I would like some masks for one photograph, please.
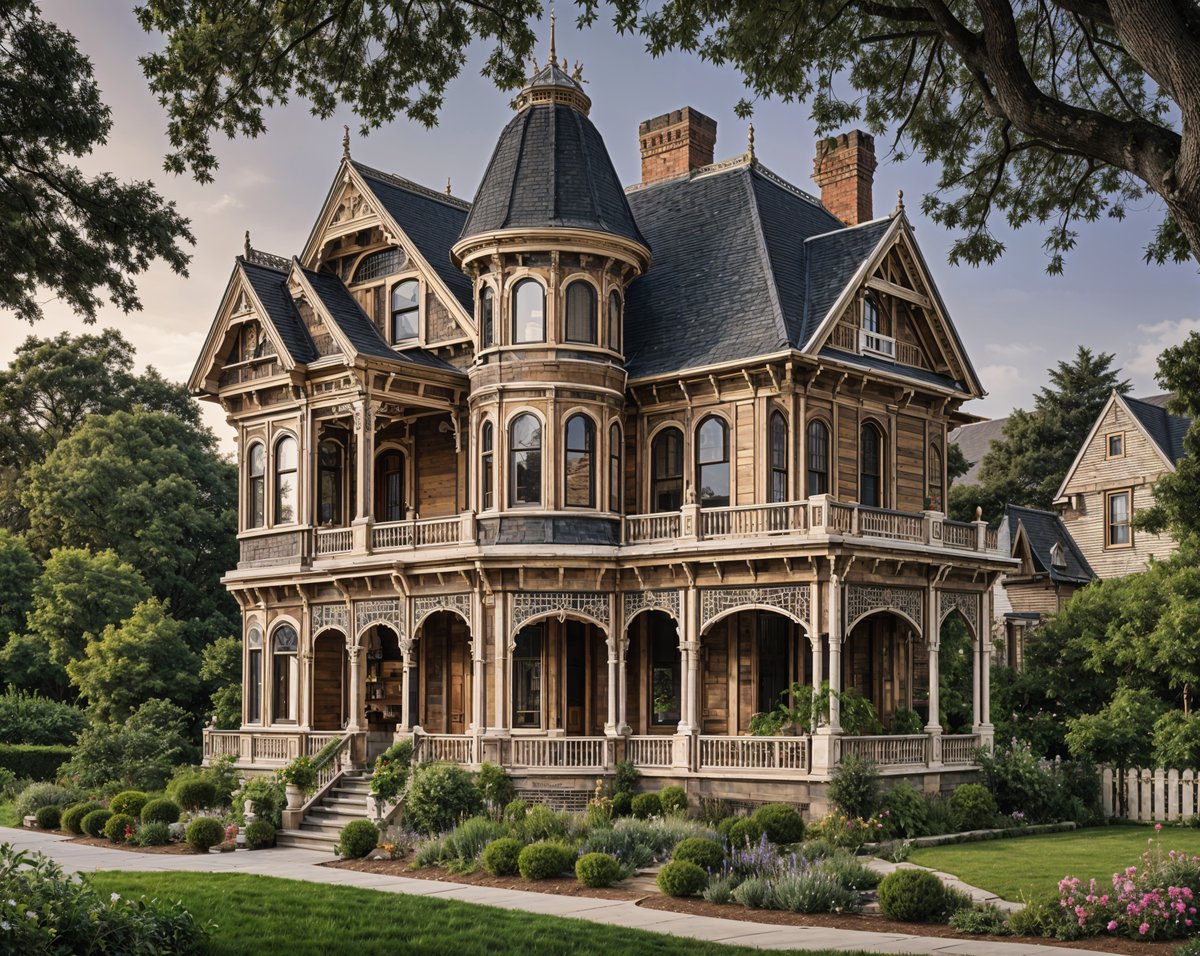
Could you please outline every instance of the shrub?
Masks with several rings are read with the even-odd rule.
[[[78,836],[83,834],[82,821],[86,815],[96,809],[100,809],[100,805],[92,802],[85,802],[72,805],[61,814],[61,828]]]
[[[10,770],[0,766],[0,799],[9,799],[13,797],[18,793],[20,788],[15,774]]]
[[[436,865],[442,862],[445,846],[445,842],[443,836],[437,835],[428,838],[418,843],[414,852],[414,866],[419,869]]]
[[[528,805],[524,799],[513,799],[506,804],[503,813],[503,819],[510,824],[517,824],[522,822],[528,814]]]
[[[36,822],[39,829],[54,830],[59,829],[61,822],[62,811],[60,807],[56,805],[46,805],[38,809],[35,814]]]
[[[992,795],[982,784],[969,783],[957,786],[950,799],[950,806],[959,830],[974,830],[992,827],[995,823],[997,812],[997,805]]]
[[[19,820],[34,814],[42,807],[51,805],[65,808],[77,801],[77,794],[72,790],[50,783],[34,783],[24,788],[14,801],[14,810]]]
[[[688,798],[684,788],[677,785],[671,785],[664,788],[658,793],[661,810],[665,814],[685,814],[688,808]]]
[[[452,864],[452,869],[465,870],[473,869],[486,846],[494,840],[507,835],[507,827],[502,823],[483,816],[467,818],[447,835],[444,843],[445,849],[443,859]]]
[[[529,808],[518,829],[526,842],[531,843],[554,839],[562,839],[567,836],[569,828],[569,814],[560,813],[543,804],[536,804]]]
[[[510,837],[503,837],[492,841],[484,848],[481,859],[483,870],[493,876],[510,876],[518,873],[518,859],[524,845],[518,840]]]
[[[602,853],[589,853],[582,856],[576,861],[575,868],[576,876],[579,882],[588,887],[607,887],[619,881],[622,876],[622,868],[620,863],[612,856]]]
[[[725,875],[717,874],[710,877],[708,884],[702,894],[703,898],[706,902],[722,905],[734,902],[734,891],[738,885],[736,878]]]
[[[640,819],[645,819],[662,814],[662,806],[658,793],[638,793],[631,799],[631,809],[634,816]]]
[[[71,746],[75,741],[77,736],[88,724],[87,715],[78,707],[11,687],[0,698],[0,743]]]
[[[393,744],[377,758],[371,781],[371,790],[378,802],[391,803],[398,799],[408,781],[410,773],[414,746],[412,739],[406,739]]]
[[[1005,914],[995,904],[981,904],[960,909],[949,917],[949,925],[957,931],[970,935],[1008,935],[1010,931]]]
[[[858,899],[855,891],[842,885],[835,874],[820,868],[808,868],[787,873],[781,876],[771,885],[768,903],[774,909],[806,914],[830,912],[842,912],[858,909]]]
[[[832,775],[828,790],[829,798],[842,813],[849,817],[870,818],[878,808],[879,776],[871,760],[854,753],[844,756]]]
[[[789,804],[766,804],[756,810],[752,817],[762,828],[771,842],[780,845],[796,843],[803,840],[805,828],[803,818],[797,809]]]
[[[246,845],[250,850],[256,850],[273,847],[276,839],[276,829],[269,821],[257,819],[246,827],[244,832]]]
[[[483,799],[497,813],[513,799],[514,787],[512,780],[503,768],[490,762],[484,762],[481,766],[476,779],[476,784]]]
[[[182,812],[178,804],[169,798],[164,797],[147,801],[141,809],[141,819],[143,823],[159,823],[170,824],[178,822]]]
[[[214,806],[224,806],[230,803],[233,794],[241,784],[240,773],[236,768],[237,758],[231,755],[217,757],[209,766],[181,765],[175,768],[165,788],[169,793],[174,793],[181,783],[187,780],[202,779],[212,783],[216,792]]]
[[[1009,914],[1009,929],[1014,935],[1062,938],[1068,931],[1068,916],[1061,905],[1059,895],[1050,894],[1027,900],[1022,908]]]
[[[613,815],[617,817],[625,817],[630,815],[632,811],[632,806],[633,794],[628,791],[616,791],[612,798],[612,803]]]
[[[735,820],[728,829],[728,839],[731,847],[753,846],[759,843],[764,833],[763,825],[753,817],[742,817]]]
[[[818,865],[819,869],[835,878],[841,886],[856,890],[868,890],[878,887],[883,875],[868,867],[855,856],[845,851],[836,849],[819,860]]]
[[[81,824],[84,834],[90,837],[97,838],[103,835],[104,828],[112,814],[109,810],[102,808],[90,812],[83,817]]]
[[[720,869],[725,857],[724,848],[714,840],[695,837],[683,840],[675,846],[671,857],[673,861],[685,861],[695,863],[707,872],[711,873]]]
[[[128,814],[120,813],[114,813],[106,822],[104,828],[104,836],[113,843],[124,843],[127,838],[126,834],[128,829],[131,835],[137,824],[136,818]]]
[[[210,848],[221,843],[224,838],[224,829],[219,821],[210,817],[199,817],[187,825],[184,840],[196,853],[207,853]]]
[[[892,715],[891,733],[898,735],[916,735],[924,732],[924,724],[920,715],[911,709],[903,708],[897,708]]]
[[[0,744],[0,767],[10,770],[16,777],[37,780],[50,780],[55,779],[60,768],[72,756],[72,748],[63,745]]]
[[[615,767],[612,788],[614,794],[621,793],[632,793],[636,790],[638,781],[641,775],[632,761],[618,761]]]
[[[132,840],[137,846],[143,847],[164,845],[170,842],[170,828],[168,824],[159,822],[144,824],[137,828],[133,835]]]
[[[942,835],[955,831],[954,813],[948,800],[939,794],[932,794],[925,798],[927,833],[931,835]]]
[[[656,851],[644,834],[638,830],[622,825],[618,825],[590,831],[583,848],[584,853],[601,852],[613,856],[625,866],[635,870],[647,867],[654,861]]]
[[[193,714],[170,702],[159,699],[151,699],[142,704],[129,718],[120,723],[97,722],[80,733],[77,745],[70,752],[70,759],[59,768],[58,776],[80,787],[99,788],[116,780],[121,789],[136,789],[150,792],[162,789],[175,768],[197,758],[196,749],[192,741]]]
[[[148,798],[145,792],[129,790],[119,793],[110,799],[109,808],[116,814],[125,814],[135,817],[139,817]]]
[[[518,856],[518,871],[523,878],[533,880],[548,879],[559,875],[569,869],[575,854],[570,848],[560,843],[542,842],[523,847]]]
[[[183,808],[191,812],[215,806],[217,800],[217,790],[215,785],[212,781],[202,777],[193,777],[182,780],[175,786],[174,797]]]
[[[286,797],[283,784],[273,776],[259,776],[248,779],[232,796],[232,816],[239,825],[245,825],[245,804],[249,802],[255,817],[269,822],[278,829],[282,826],[282,812],[286,804]]]
[[[911,838],[925,835],[928,831],[928,811],[926,802],[922,794],[908,781],[901,781],[881,796],[880,807],[883,815],[884,835],[888,838]]]
[[[917,869],[899,869],[885,877],[879,884],[878,897],[881,913],[886,918],[902,922],[936,922],[943,917],[946,907],[945,889],[941,881],[929,871]]]
[[[336,850],[338,855],[346,859],[355,859],[364,857],[378,846],[379,838],[379,831],[376,825],[368,820],[355,820],[343,827]]]
[[[656,879],[659,890],[669,897],[686,897],[699,895],[706,887],[709,877],[700,866],[691,862],[681,860],[668,863],[662,867]]]
[[[742,905],[752,909],[758,909],[765,908],[771,901],[771,890],[767,881],[760,877],[751,877],[744,880],[732,892],[733,898]]]
[[[419,832],[430,834],[448,831],[461,819],[479,814],[482,808],[480,793],[474,785],[468,772],[457,766],[446,763],[433,763],[416,768],[410,784],[405,807],[406,817]]]

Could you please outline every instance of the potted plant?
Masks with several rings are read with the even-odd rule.
[[[303,806],[305,796],[312,793],[315,788],[317,776],[316,768],[311,758],[306,756],[299,756],[280,771],[280,776],[284,783],[288,810],[298,810]]]
[[[653,708],[658,722],[663,722],[674,698],[674,691],[671,671],[664,668],[654,670],[652,692],[653,700]]]

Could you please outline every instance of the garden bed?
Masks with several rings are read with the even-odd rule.
[[[175,854],[192,855],[196,852],[185,842],[174,842],[162,845],[142,847],[132,843],[115,843],[103,837],[74,836],[63,831],[46,831],[70,837],[69,842],[77,844],[138,853],[153,854]]]

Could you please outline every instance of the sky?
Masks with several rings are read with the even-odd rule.
[[[341,159],[342,123],[351,124],[353,158],[440,190],[449,178],[454,195],[472,198],[501,129],[511,116],[512,93],[500,91],[479,74],[484,54],[480,49],[448,90],[438,127],[429,129],[401,118],[363,138],[349,110],[322,123],[300,99],[265,116],[269,131],[255,140],[216,141],[220,168],[208,186],[164,172],[165,115],[148,90],[136,58],[161,46],[161,38],[141,31],[128,0],[42,0],[43,17],[72,32],[90,59],[115,123],[107,144],[81,163],[88,172],[111,171],[123,179],[151,180],[191,221],[197,241],[186,279],[157,264],[137,281],[144,310],[126,315],[111,306],[103,310],[95,328],[118,328],[135,345],[140,365],[152,365],[168,378],[185,381],[203,344],[247,229],[255,248],[286,256],[300,252]],[[992,418],[1031,404],[1049,366],[1072,356],[1079,344],[1114,354],[1139,395],[1162,391],[1153,380],[1158,352],[1200,329],[1200,278],[1195,263],[1158,266],[1144,264],[1141,253],[1161,215],[1156,200],[1147,200],[1123,221],[1084,224],[1063,276],[1047,275],[1043,228],[998,231],[1008,250],[996,264],[977,268],[947,264],[952,235],[920,214],[919,197],[933,186],[936,173],[917,158],[891,162],[880,139],[880,165],[875,177],[875,213],[889,212],[902,188],[918,241],[988,395],[965,409]],[[559,16],[557,52],[582,62],[592,113],[623,183],[640,180],[637,124],[667,111],[690,105],[718,121],[716,160],[736,156],[746,149],[746,122],[733,114],[744,90],[737,73],[680,53],[652,60],[636,37],[620,37],[605,23],[577,32],[568,16]],[[765,166],[803,189],[820,195],[811,177],[815,137],[806,106],[760,100],[754,118],[756,155]],[[0,363],[6,364],[25,336],[84,331],[83,321],[58,301],[50,301],[43,321],[32,328],[9,314],[0,317]],[[228,451],[233,435],[218,408],[207,404],[206,417]]]

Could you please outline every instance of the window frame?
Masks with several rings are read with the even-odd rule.
[[[812,417],[806,425],[805,473],[806,489],[806,497],[829,494],[831,485],[830,466],[830,440],[831,430],[827,422],[819,417]],[[821,475],[823,488],[817,492],[813,490],[813,475]],[[821,457],[819,463],[822,467],[814,468],[818,453]],[[813,429],[819,429],[820,441],[815,440],[817,433]]]
[[[390,246],[385,248],[368,252],[361,257],[354,266],[351,280],[347,284],[358,284],[383,280],[402,271],[408,263],[407,256],[403,249],[398,246]],[[390,255],[395,258],[389,271],[377,272],[369,277],[361,275],[369,265],[373,266],[375,262],[383,262]]]
[[[582,412],[575,412],[566,419],[563,426],[563,505],[567,508],[596,508],[596,429],[594,420],[588,415]],[[572,460],[586,460],[587,494],[585,501],[572,501],[570,489],[570,468]],[[578,422],[583,422],[583,438],[582,447],[573,447],[571,431],[573,425]]]
[[[608,334],[607,339],[608,347],[611,351],[620,353],[622,343],[623,321],[623,298],[617,290],[613,288],[608,295]]]
[[[267,502],[265,493],[267,477],[267,448],[265,442],[257,440],[250,444],[246,460],[247,478],[246,529],[262,529],[267,526]],[[256,475],[255,471],[255,452],[261,456],[261,467]]]
[[[609,433],[609,466],[610,470],[609,495],[609,511],[619,514],[622,510],[622,499],[623,473],[621,464],[622,458],[623,433],[619,422],[610,422]]]
[[[376,451],[373,466],[373,516],[376,522],[385,523],[407,520],[409,484],[407,471],[408,467],[408,455],[405,449],[394,445],[386,445]],[[399,488],[398,517],[386,517],[385,514],[396,514],[396,510],[389,510],[389,506],[393,504],[389,498],[389,491],[386,484],[386,478],[393,474],[398,476]],[[392,455],[399,458],[399,467],[393,471],[383,471],[383,465]]]
[[[935,441],[930,442],[928,450],[928,474],[927,487],[928,507],[935,511],[944,512],[944,459],[939,442]],[[937,493],[936,499],[934,495],[935,488]]]
[[[508,467],[508,507],[513,508],[541,508],[544,498],[544,475],[542,470],[545,430],[544,423],[539,416],[528,410],[516,412],[509,421],[507,429],[508,447],[507,463]],[[518,498],[518,479],[517,454],[534,455],[536,463],[536,476],[537,496],[536,500],[522,500]],[[527,418],[536,426],[537,445],[517,449],[515,439],[515,432],[517,425]]]
[[[730,506],[734,496],[731,454],[730,427],[729,423],[723,416],[714,413],[706,416],[700,421],[695,430],[694,449],[696,485],[697,490],[696,499],[701,508],[721,508]],[[704,495],[704,474],[707,469],[718,469],[724,467],[724,473],[726,492],[725,496],[715,495],[706,500],[719,502],[724,497],[724,504],[707,504]],[[700,458],[704,451],[703,433],[711,425],[718,425],[721,431],[722,441],[721,458],[705,461]]]
[[[1105,456],[1106,460],[1118,459],[1126,457],[1126,432],[1123,430],[1120,431],[1105,433]],[[1112,443],[1114,439],[1120,441],[1120,450],[1114,454],[1112,451]]]
[[[779,409],[773,409],[768,417],[767,492],[768,503],[784,503],[790,499],[789,476],[789,441],[787,419]]]
[[[861,506],[883,509],[887,508],[887,498],[885,488],[885,456],[884,433],[881,427],[871,419],[862,423],[859,430],[859,456],[858,467],[859,475],[858,501]],[[865,453],[866,447],[864,437],[869,430],[875,437],[876,465],[877,471],[873,474],[866,471],[867,457]],[[864,492],[865,478],[872,477],[875,482],[875,502],[866,502]]]
[[[536,278],[527,275],[516,280],[511,286],[509,295],[510,315],[510,342],[515,345],[540,344],[547,342],[547,323],[546,319],[547,301],[546,287]],[[541,297],[541,323],[540,338],[525,338],[518,334],[518,324],[519,316],[517,299],[522,289],[528,287],[536,288]]]
[[[297,438],[289,432],[279,436],[274,442],[271,463],[273,492],[272,507],[273,505],[272,526],[300,524],[298,479],[299,469],[299,444]],[[281,480],[287,476],[291,476],[293,481],[290,494],[292,515],[290,520],[284,520],[281,516],[284,503]],[[281,468],[279,463],[281,447],[289,441],[294,448],[295,460],[290,468]]]
[[[863,295],[862,318],[861,328],[866,332],[877,335],[886,335],[883,326],[884,325],[881,304],[876,296],[869,292]],[[874,320],[872,325],[868,325],[868,315],[872,315]]]
[[[1134,546],[1134,530],[1132,522],[1133,514],[1133,488],[1123,488],[1104,491],[1104,550],[1120,550],[1129,549]],[[1124,496],[1126,500],[1126,508],[1124,520],[1120,522],[1114,522],[1112,518],[1111,501]],[[1114,542],[1113,537],[1114,528],[1124,528],[1126,535],[1126,540],[1122,542]]]
[[[421,299],[421,284],[419,278],[406,278],[398,281],[392,285],[389,294],[389,332],[391,344],[396,345],[420,340]],[[399,309],[396,304],[396,294],[404,287],[410,285],[416,285],[415,303]],[[397,328],[397,317],[413,315],[413,331],[411,335],[399,336]]]
[[[585,278],[577,277],[571,279],[565,284],[563,292],[563,341],[570,344],[594,346],[599,345],[599,299],[595,286]],[[582,287],[587,297],[587,304],[583,320],[587,323],[589,336],[582,338],[572,336],[572,322],[581,318],[572,311],[572,294],[578,287]]]
[[[495,509],[495,471],[494,467],[495,445],[494,437],[495,431],[492,420],[484,420],[480,433],[480,450],[481,464],[480,471],[481,511],[490,511]]]
[[[340,526],[345,523],[343,519],[345,500],[345,449],[342,443],[335,439],[327,437],[320,440],[317,447],[316,520],[318,525]],[[322,509],[325,504],[324,478],[331,473],[334,477],[333,485],[334,493],[331,501],[333,514],[327,519],[322,516]],[[322,450],[331,445],[338,453],[338,464],[336,468],[326,466],[322,460]]]
[[[245,690],[246,700],[246,715],[245,719],[247,724],[262,724],[263,708],[263,661],[264,651],[261,627],[254,623],[247,631],[246,644],[247,657]]]
[[[686,455],[685,433],[682,427],[672,423],[659,429],[651,438],[650,483],[649,513],[670,513],[681,509],[684,499],[684,478]],[[664,441],[670,436],[678,439],[678,474],[659,474],[659,443]],[[674,508],[658,508],[659,485],[678,481],[678,506]]]
[[[271,631],[270,643],[271,653],[271,724],[295,724],[298,720],[299,688],[299,633],[297,627],[289,620],[277,622]],[[279,648],[280,634],[289,630],[293,634],[294,643],[291,648]],[[284,704],[285,716],[280,716],[280,702]],[[286,667],[286,674],[281,673],[282,667]],[[281,687],[285,688],[285,693],[279,693]],[[286,681],[280,679],[286,675]]]
[[[497,344],[495,338],[495,306],[496,300],[495,291],[490,283],[485,283],[480,292],[480,324],[481,348],[490,348]]]

